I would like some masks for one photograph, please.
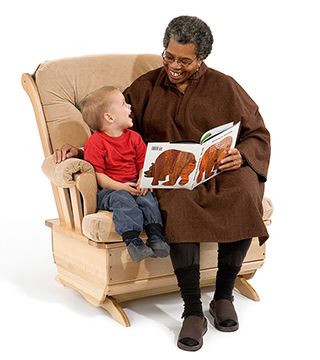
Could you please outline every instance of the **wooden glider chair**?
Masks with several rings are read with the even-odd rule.
[[[130,258],[120,236],[115,231],[111,212],[96,210],[96,196],[97,186],[95,174],[91,165],[83,160],[73,158],[56,165],[52,153],[66,142],[82,148],[90,133],[76,105],[90,92],[105,85],[113,85],[123,90],[139,76],[146,72],[162,65],[162,57],[154,55],[101,55],[79,57],[43,62],[32,75],[26,73],[22,75],[22,84],[32,103],[42,144],[45,159],[42,168],[51,181],[59,219],[48,220],[44,223],[51,228],[52,236],[53,257],[58,271],[57,279],[60,283],[77,291],[89,302],[108,311],[114,319],[126,326],[130,326],[129,319],[119,303],[133,299],[176,291],[178,288],[169,257],[162,259],[149,258],[138,263],[133,262]],[[254,239],[245,260],[235,286],[240,293],[254,300],[260,300],[257,294],[247,281],[264,264],[265,254],[265,245],[259,247],[258,240]],[[216,252],[217,243],[202,243],[201,248],[201,286],[213,286],[217,268]],[[272,211],[272,205],[269,199],[264,199],[264,222],[269,225]]]

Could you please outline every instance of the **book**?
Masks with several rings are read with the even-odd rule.
[[[208,180],[217,175],[221,172],[218,168],[222,159],[225,157],[230,149],[235,147],[240,125],[240,122],[236,123],[231,122],[209,130],[202,135],[199,143],[193,142],[152,142],[148,143],[142,174],[143,174],[140,185],[141,188],[159,188],[163,189],[176,188],[193,189],[200,184]]]

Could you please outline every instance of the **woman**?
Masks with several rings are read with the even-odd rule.
[[[205,131],[222,124],[241,121],[241,127],[236,148],[230,150],[227,157],[221,163],[220,168],[224,172],[190,191],[182,189],[158,190],[157,194],[165,225],[165,232],[171,244],[171,258],[184,304],[183,323],[178,339],[178,348],[189,351],[195,351],[201,348],[203,341],[203,336],[207,329],[207,321],[203,314],[199,282],[199,242],[218,242],[218,268],[215,293],[209,309],[218,330],[228,332],[238,330],[238,319],[233,304],[232,294],[235,281],[253,237],[259,237],[260,244],[267,240],[268,234],[262,219],[262,201],[270,154],[270,137],[256,105],[241,87],[230,77],[207,67],[203,61],[211,52],[213,40],[210,28],[199,18],[188,16],[179,16],[170,22],[165,32],[164,38],[163,67],[149,72],[136,80],[124,93],[133,110],[135,126],[142,136],[145,142],[158,141],[198,140]],[[67,145],[55,154],[58,162],[70,156],[79,155],[79,150]]]

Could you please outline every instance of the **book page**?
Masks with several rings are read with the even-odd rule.
[[[230,149],[235,147],[238,133],[240,125],[240,121],[234,125],[226,130],[217,134],[206,141],[202,144],[203,150],[201,158],[199,162],[199,168],[195,177],[195,182],[194,187],[204,182],[217,175],[221,172],[218,168],[222,159],[227,156],[227,154]]]
[[[191,189],[198,161],[203,147],[199,144],[193,143],[174,143],[162,142],[156,143],[152,142],[147,144],[147,150],[143,168],[143,177],[141,183],[141,188],[184,188]]]
[[[213,128],[207,131],[202,135],[200,140],[200,144],[202,144],[207,141],[207,140],[224,131],[232,127],[234,124],[233,122],[229,122],[229,123]]]

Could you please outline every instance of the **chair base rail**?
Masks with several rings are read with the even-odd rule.
[[[130,321],[125,311],[122,307],[120,303],[134,299],[174,292],[178,292],[178,287],[175,285],[167,286],[160,289],[155,289],[147,291],[140,291],[135,293],[131,293],[126,295],[113,297],[114,296],[106,296],[104,301],[102,303],[88,294],[73,285],[65,276],[57,275],[56,280],[64,286],[71,288],[81,294],[88,302],[97,307],[100,307],[107,311],[112,318],[120,324],[126,327],[130,327],[131,325]],[[260,301],[259,297],[256,291],[249,283],[245,277],[254,275],[255,271],[252,273],[238,276],[235,283],[235,289],[242,295],[254,301]],[[205,279],[205,281],[201,282],[201,287],[213,287],[213,279]]]

